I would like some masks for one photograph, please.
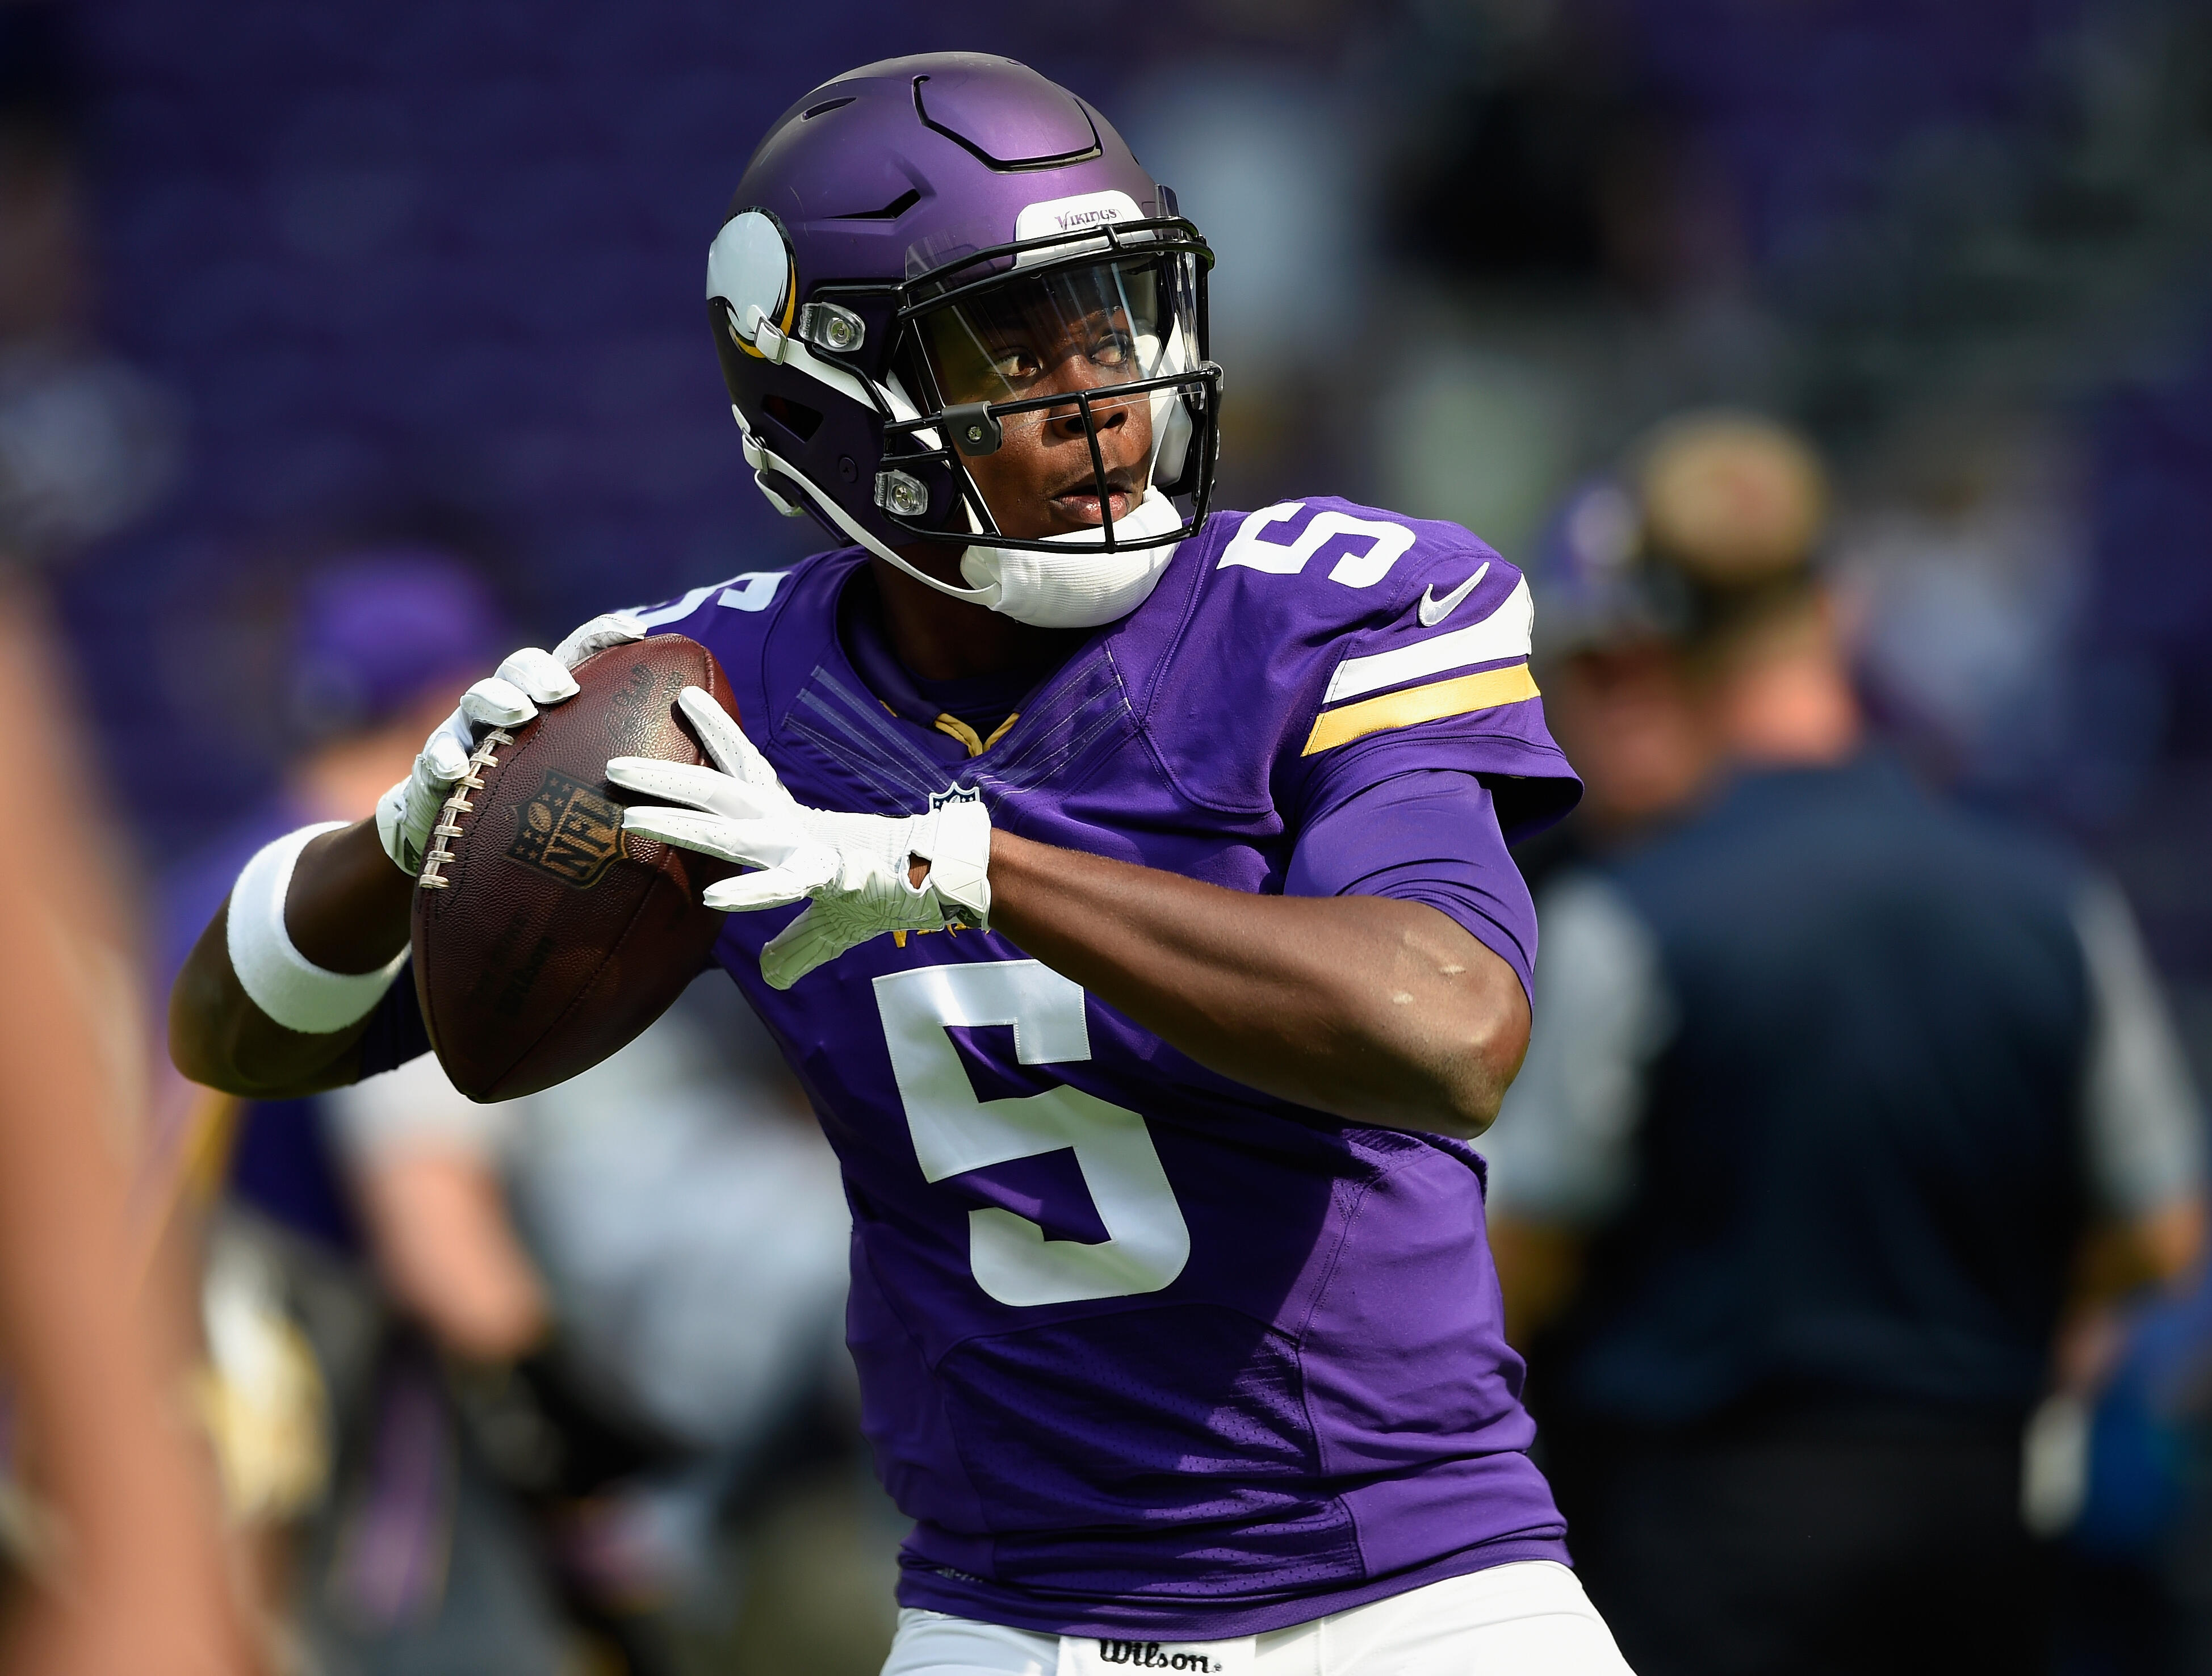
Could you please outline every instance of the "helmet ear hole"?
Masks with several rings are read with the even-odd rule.
[[[791,400],[779,394],[771,393],[763,398],[763,409],[766,415],[800,445],[810,441],[823,423],[823,415],[817,410]]]

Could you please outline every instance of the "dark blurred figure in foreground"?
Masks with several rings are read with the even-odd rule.
[[[0,778],[26,817],[0,823],[0,944],[8,960],[0,994],[0,1371],[5,1371],[12,1463],[53,1519],[10,1520],[9,1547],[32,1574],[0,1655],[0,1667],[40,1676],[216,1676],[258,1668],[231,1594],[206,1457],[183,1426],[185,1340],[164,1262],[149,1284],[143,1236],[131,1218],[125,1162],[143,1136],[138,1053],[146,1047],[116,915],[117,874],[102,863],[104,814],[82,780],[81,731],[61,695],[70,684],[52,660],[53,627],[4,525],[0,531]]]
[[[1582,1575],[1642,1676],[2039,1670],[2045,1659],[2039,1552],[2021,1521],[2021,1429],[2051,1379],[2052,1345],[2086,1236],[2099,1231],[2137,1274],[2174,1277],[2193,1264],[2203,1236],[2203,1152],[2197,1103],[2127,908],[2111,886],[2027,836],[1933,801],[1866,738],[1837,620],[1811,569],[1826,495],[1818,465],[1796,439],[1759,420],[1698,415],[1666,426],[1644,447],[1601,610],[1546,683],[1558,722],[1613,844],[1547,884],[1536,1038],[1491,1138],[1500,1267],[1520,1337]]]

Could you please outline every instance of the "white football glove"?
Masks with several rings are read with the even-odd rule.
[[[484,734],[493,728],[514,728],[535,718],[540,707],[564,701],[580,690],[569,670],[601,649],[644,639],[647,627],[625,613],[598,616],[572,633],[551,653],[529,647],[509,655],[494,674],[467,689],[457,710],[433,732],[410,772],[380,799],[375,813],[380,840],[396,866],[410,877],[417,876],[442,806],[469,769],[469,760]]]
[[[823,811],[799,805],[736,723],[705,690],[687,687],[678,699],[716,768],[619,756],[607,763],[607,779],[623,789],[685,807],[637,806],[625,811],[624,830],[758,870],[708,886],[702,899],[710,909],[744,911],[811,899],[806,909],[764,947],[760,962],[764,978],[774,988],[785,989],[817,967],[886,932],[988,925],[989,817],[973,793],[948,796],[919,816],[890,817]],[[910,882],[916,859],[929,864],[921,885]]]

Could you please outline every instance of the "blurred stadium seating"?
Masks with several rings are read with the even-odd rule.
[[[285,756],[283,584],[315,558],[374,542],[434,540],[483,562],[537,633],[805,550],[815,531],[775,518],[746,479],[702,325],[701,257],[755,137],[783,106],[834,70],[911,50],[977,46],[1026,58],[1105,108],[1217,240],[1229,394],[1224,504],[1322,490],[1462,520],[1539,574],[1559,559],[1561,507],[1637,433],[1686,404],[1749,403],[1802,426],[1836,466],[1839,516],[1827,563],[1856,610],[1873,713],[1911,758],[1966,795],[2061,830],[2127,888],[2169,986],[2201,1083],[2212,1078],[2212,21],[2193,0],[1200,0],[1170,16],[1076,0],[1047,9],[979,0],[929,9],[869,0],[789,17],[703,0],[477,1],[73,0],[74,69],[33,58],[22,18],[55,7],[0,6],[0,89],[37,74],[76,115],[98,279],[90,327],[146,454],[128,528],[96,537],[55,583],[117,791],[151,871],[198,850],[268,792]],[[0,386],[0,490],[8,472],[7,388]]]

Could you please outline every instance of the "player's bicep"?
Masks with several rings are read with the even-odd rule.
[[[1455,770],[1481,777],[1493,794],[1495,824],[1513,839],[1559,817],[1579,796],[1579,783],[1549,735],[1530,662],[1534,614],[1528,583],[1501,560],[1482,558],[1480,551],[1437,555],[1417,574],[1429,578],[1397,610],[1380,613],[1331,644],[1325,682],[1294,741],[1297,756],[1285,777],[1306,812],[1323,807],[1349,786],[1416,770]]]
[[[1457,770],[1413,769],[1351,790],[1309,822],[1295,844],[1284,884],[1286,896],[1370,896],[1422,903],[1438,910],[1505,963],[1520,982],[1524,996],[1531,990],[1536,948],[1536,914],[1528,888],[1505,847],[1491,792],[1475,775]]]

